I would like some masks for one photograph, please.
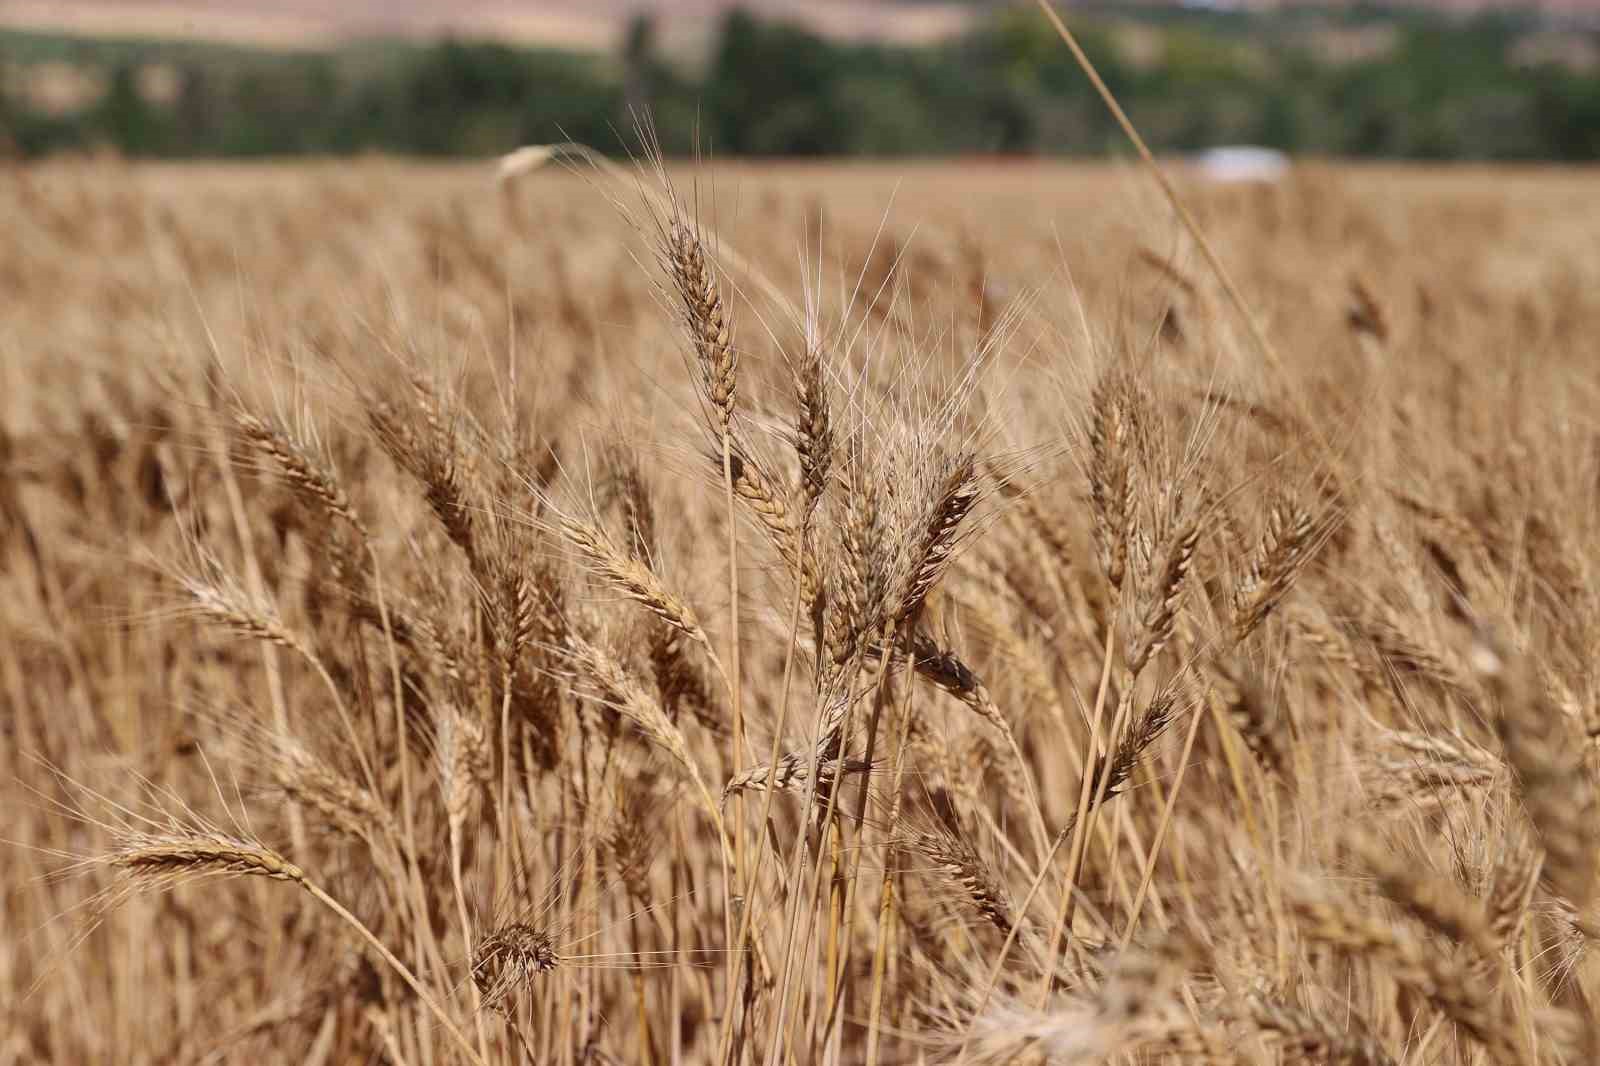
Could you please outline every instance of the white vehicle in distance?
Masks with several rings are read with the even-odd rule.
[[[1290,165],[1289,157],[1276,149],[1253,146],[1219,146],[1201,152],[1193,158],[1197,169],[1205,180],[1216,183],[1275,183],[1287,175]]]

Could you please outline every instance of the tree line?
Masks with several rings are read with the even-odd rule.
[[[1025,10],[1000,10],[954,40],[916,46],[843,42],[737,11],[722,20],[708,57],[689,66],[664,54],[650,20],[634,20],[614,53],[598,56],[456,38],[421,45],[373,41],[320,52],[284,52],[150,42],[76,40],[11,33],[0,38],[0,145],[25,156],[109,146],[129,156],[179,157],[338,154],[380,151],[422,156],[481,156],[524,143],[572,139],[610,150],[630,144],[638,115],[648,115],[665,152],[753,156],[1097,155],[1118,148],[1118,132],[1044,20]],[[1386,46],[1362,57],[1331,57],[1293,32],[1298,15],[1168,14],[1143,18],[1103,13],[1080,17],[1079,33],[1108,83],[1152,142],[1173,151],[1224,143],[1257,143],[1303,154],[1358,157],[1591,160],[1600,157],[1600,74],[1589,64],[1530,59],[1517,48],[1533,26],[1503,15],[1458,21],[1355,13],[1339,17],[1384,27]],[[94,72],[103,88],[90,104],[66,114],[31,106],[26,80],[45,60]],[[174,92],[154,100],[142,76],[154,64],[169,70]],[[1142,33],[1146,56],[1130,58],[1126,39],[1131,25]],[[1568,37],[1600,55],[1600,41]]]

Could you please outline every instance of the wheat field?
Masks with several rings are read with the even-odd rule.
[[[1575,171],[1301,167],[1276,187],[1177,186],[1253,315],[1253,330],[1145,174],[1122,166],[1015,165],[543,167],[499,183],[491,167],[362,160],[338,164],[131,166],[103,160],[35,164],[0,173],[0,658],[4,936],[0,941],[0,1062],[407,1064],[1209,1063],[1506,1066],[1600,1062],[1594,967],[1600,531],[1600,209],[1593,175]]]

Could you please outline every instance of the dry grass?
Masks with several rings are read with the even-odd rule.
[[[1589,175],[1306,168],[1276,189],[1180,188],[1283,363],[1271,368],[1153,189],[1108,167],[718,168],[672,172],[672,201],[549,167],[496,187],[482,171],[367,162],[279,169],[52,164],[0,174],[0,637],[6,857],[0,1063],[900,1062],[1548,1064],[1595,1062],[1596,788],[1600,399],[1600,221]]]

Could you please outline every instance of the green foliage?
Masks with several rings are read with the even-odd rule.
[[[0,33],[0,148],[31,155],[108,144],[130,155],[248,155],[384,151],[429,156],[493,155],[522,143],[573,139],[607,148],[630,143],[636,115],[649,115],[664,151],[679,155],[700,148],[727,155],[1095,154],[1120,148],[1119,133],[1050,26],[1026,7],[997,9],[961,39],[919,47],[843,43],[741,12],[728,15],[700,68],[688,71],[660,54],[654,23],[642,17],[630,24],[615,56],[586,55],[456,39],[418,46],[373,41],[328,52],[275,52],[198,44],[79,39]],[[1353,8],[1336,12],[1247,15],[1155,9],[1135,16],[1113,6],[1074,16],[1080,39],[1149,141],[1165,150],[1190,150],[1221,142],[1249,141],[1312,154],[1425,158],[1600,159],[1600,75],[1554,66],[1518,67],[1511,46],[1531,25],[1502,17],[1453,22]],[[43,114],[14,88],[46,60],[96,72],[105,89],[93,106],[71,114]],[[1389,46],[1357,59],[1339,59],[1317,45],[1317,33],[1387,27]],[[175,99],[148,100],[140,75],[154,63],[177,73]]]

